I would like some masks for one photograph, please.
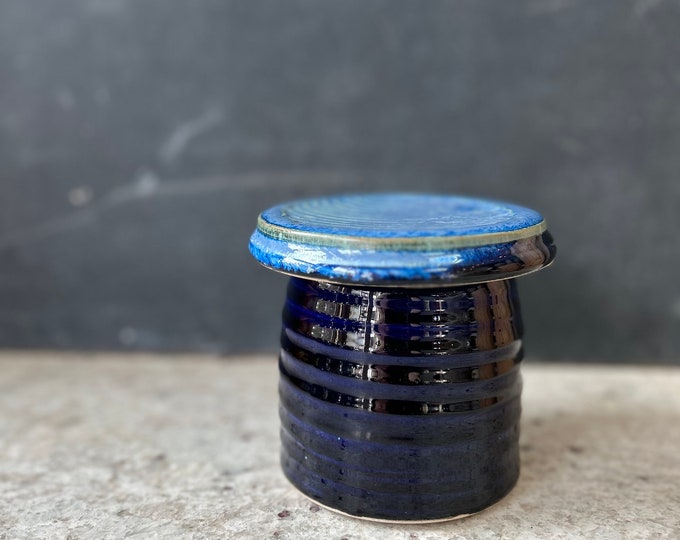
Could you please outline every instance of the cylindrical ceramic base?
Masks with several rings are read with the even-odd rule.
[[[362,288],[291,278],[284,310],[280,370],[280,406],[283,470],[291,482],[307,496],[328,507],[354,516],[389,521],[435,521],[478,512],[499,500],[511,490],[519,474],[520,363],[522,355],[520,309],[513,280],[439,289]]]

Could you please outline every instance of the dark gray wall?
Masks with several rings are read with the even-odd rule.
[[[680,2],[669,0],[464,0],[396,1],[57,0],[45,1],[10,0],[0,3],[0,347],[116,348],[236,352],[274,349],[285,279],[258,267],[247,255],[247,241],[260,209],[299,196],[363,190],[433,190],[506,198],[541,210],[548,219],[559,246],[558,261],[552,269],[522,280],[529,353],[546,359],[680,361],[679,213],[680,191]]]

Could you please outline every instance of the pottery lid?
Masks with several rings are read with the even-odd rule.
[[[275,206],[261,213],[250,241],[250,251],[261,264],[274,270],[311,279],[370,285],[421,286],[455,285],[513,278],[546,267],[555,257],[555,247],[543,217],[537,211],[504,202],[459,196],[404,193],[346,195],[294,201]]]

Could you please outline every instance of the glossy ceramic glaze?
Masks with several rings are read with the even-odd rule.
[[[291,278],[285,308],[280,360],[281,380],[282,463],[285,474],[299,490],[323,504],[352,515],[387,520],[434,520],[477,512],[503,497],[514,486],[519,472],[518,437],[521,384],[519,365],[522,355],[520,310],[513,282],[503,281],[465,287],[438,289],[359,288]]]
[[[292,483],[307,496],[330,508],[354,516],[391,521],[431,521],[454,518],[480,511],[502,498],[514,486],[519,473],[520,363],[522,356],[522,325],[514,278],[550,265],[556,249],[543,217],[535,211],[507,203],[461,197],[414,194],[383,194],[303,200],[281,205],[261,213],[249,247],[256,260],[274,270],[292,275],[283,314],[280,361],[280,409],[283,470]]]
[[[532,210],[507,203],[462,197],[415,194],[344,196],[298,201],[274,207],[260,214],[257,228],[251,238],[250,249],[256,259],[272,269],[294,275],[343,283],[356,283],[379,285],[424,286],[471,283],[513,278],[539,269],[551,263],[555,253],[552,238],[541,215]]]

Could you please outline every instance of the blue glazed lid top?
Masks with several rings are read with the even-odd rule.
[[[555,251],[543,217],[533,210],[508,203],[467,197],[424,194],[391,193],[387,194],[349,195],[294,201],[270,208],[259,216],[256,230],[251,238],[250,249],[257,260],[266,266],[285,273],[338,282],[424,286],[441,282],[455,284],[504,279],[536,270],[551,262]]]

